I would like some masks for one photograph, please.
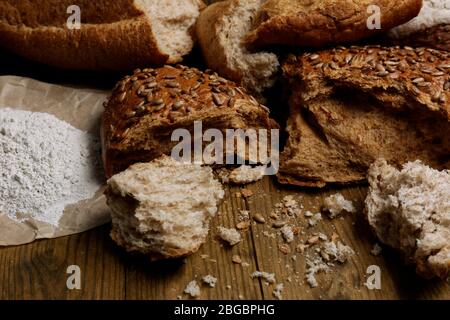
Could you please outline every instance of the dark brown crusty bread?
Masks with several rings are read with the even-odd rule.
[[[450,53],[438,50],[372,46],[366,47],[337,48],[317,53],[290,57],[283,67],[285,76],[290,84],[292,94],[290,98],[291,115],[287,127],[289,138],[280,160],[279,182],[307,186],[323,187],[328,184],[347,184],[365,180],[368,166],[376,159],[382,157],[396,166],[417,158],[437,169],[450,168]]]
[[[254,24],[254,29],[248,35],[245,41],[250,48],[254,49],[274,45],[290,45],[295,46],[318,47],[356,41],[388,30],[404,23],[418,15],[422,5],[422,0],[362,0],[358,1],[350,0],[268,0],[262,6]],[[367,20],[374,12],[368,12],[369,5],[377,5],[381,11],[381,29],[368,29]]]
[[[424,47],[447,51],[450,51],[450,24],[443,24],[441,25],[435,26],[415,33],[404,38],[398,39],[391,38],[386,42],[391,45],[398,45],[414,47]]]
[[[68,0],[43,0],[39,1],[19,0],[0,0],[0,46],[29,59],[66,69],[121,70],[132,69],[139,66],[162,65],[181,61],[183,56],[189,53],[193,46],[192,29],[201,10],[205,6],[201,0],[173,0],[161,2],[156,0],[83,0],[75,2]],[[81,9],[81,29],[68,29],[67,22],[69,15],[66,10],[75,3]]]
[[[214,128],[224,131],[228,129],[267,128],[278,128],[276,122],[269,118],[269,110],[260,104],[252,97],[246,93],[244,89],[212,72],[204,73],[197,69],[179,65],[175,67],[167,66],[157,69],[135,70],[134,75],[126,77],[118,83],[105,107],[102,119],[102,136],[103,158],[105,173],[109,177],[128,168],[132,164],[139,162],[148,162],[164,154],[170,155],[173,147],[179,143],[170,141],[172,133],[175,129],[184,128],[193,133],[194,121],[202,121],[203,131]]]

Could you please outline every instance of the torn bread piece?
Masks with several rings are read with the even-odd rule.
[[[180,258],[196,252],[205,241],[209,230],[209,220],[216,214],[219,201],[224,197],[224,192],[220,183],[214,179],[211,168],[194,164],[180,163],[168,156],[164,156],[151,162],[135,164],[125,171],[114,176],[108,180],[108,186],[105,192],[108,206],[111,208],[112,226],[111,236],[116,243],[130,252],[139,252],[149,256],[153,260],[168,258]]]
[[[103,0],[77,0],[76,4],[82,15],[79,27],[72,29],[68,17],[67,10],[73,7],[74,1],[68,0],[52,1],[0,1],[0,46],[29,59],[66,69],[115,70],[124,70],[151,65],[180,62],[193,48],[195,34],[194,30],[197,19],[205,5],[201,0],[117,0],[113,1]]]
[[[417,273],[425,278],[438,277],[445,279],[449,276],[450,264],[450,174],[448,170],[441,171],[435,170],[418,161],[405,163],[401,171],[390,165],[383,159],[379,159],[370,167],[368,178],[370,186],[368,195],[365,201],[366,208],[365,213],[369,223],[380,241],[402,252],[407,262],[415,264]]]
[[[215,3],[206,8],[199,17],[197,24],[197,33],[198,39],[208,66],[221,75],[234,81],[239,83],[250,91],[255,94],[259,94],[274,84],[276,75],[279,69],[279,62],[276,54],[265,52],[258,52],[252,53],[247,50],[242,43],[243,38],[250,31],[254,17],[264,0],[230,0]]]

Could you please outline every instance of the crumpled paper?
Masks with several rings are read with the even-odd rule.
[[[103,108],[103,104],[109,92],[98,90],[73,88],[45,83],[32,79],[13,76],[0,76],[0,108],[9,107],[23,110],[49,113],[81,130],[99,135],[100,118]],[[20,222],[11,219],[5,214],[0,213],[0,246],[18,245],[29,243],[37,239],[48,238],[54,238],[83,232],[109,222],[110,216],[104,195],[104,181],[99,181],[100,188],[92,199],[84,200],[66,207],[58,227],[32,219]]]

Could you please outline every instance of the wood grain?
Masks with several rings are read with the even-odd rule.
[[[238,187],[227,187],[226,199],[221,203],[219,215],[214,219],[209,240],[198,253],[182,261],[170,261],[151,263],[144,257],[129,255],[115,245],[109,237],[109,225],[77,235],[49,240],[41,240],[31,244],[0,249],[0,299],[134,299],[141,300],[190,298],[182,293],[187,283],[194,279],[201,283],[201,277],[210,274],[219,278],[216,288],[210,288],[202,284],[202,299],[273,299],[273,286],[267,286],[263,281],[250,279],[251,272],[257,270],[275,273],[277,281],[284,283],[283,299],[450,299],[449,283],[437,280],[425,281],[416,276],[412,268],[404,266],[397,254],[385,247],[382,254],[376,257],[370,254],[375,240],[361,214],[362,204],[366,191],[366,187],[356,187],[339,190],[346,198],[354,200],[359,212],[341,219],[330,220],[325,218],[316,227],[310,228],[302,214],[295,222],[303,231],[290,246],[293,252],[285,256],[277,247],[283,240],[270,225],[253,223],[248,231],[242,231],[243,242],[230,248],[215,237],[217,225],[232,227],[236,225],[240,210],[250,210],[250,216],[260,212],[270,222],[269,216],[276,204],[286,195],[291,195],[303,205],[303,209],[318,213],[324,197],[338,190],[326,190],[322,192],[280,186],[271,178],[267,177],[262,181],[247,186],[255,195],[244,199]],[[345,264],[336,266],[333,273],[317,275],[319,287],[312,289],[304,282],[305,256],[295,251],[296,244],[302,239],[307,239],[314,232],[322,232],[329,236],[335,231],[343,242],[351,246],[358,253]],[[378,265],[382,272],[382,290],[370,290],[364,286],[366,269],[370,265]],[[82,274],[82,290],[70,290],[66,289],[67,267],[74,264],[80,266]],[[250,266],[246,267],[232,263],[231,259],[236,253]],[[276,234],[274,238],[265,236],[264,232]]]

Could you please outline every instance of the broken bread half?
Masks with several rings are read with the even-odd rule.
[[[247,50],[242,43],[243,38],[251,29],[253,20],[264,0],[229,0],[215,3],[206,8],[201,14],[197,22],[197,35],[205,59],[208,66],[219,74],[240,84],[255,94],[259,94],[274,84],[276,76],[279,70],[279,63],[276,55],[268,52],[256,52],[252,53]]]
[[[432,169],[418,161],[406,163],[400,171],[382,159],[378,159],[370,168],[368,176],[370,187],[365,203],[366,207],[365,212],[369,223],[380,241],[402,252],[408,262],[415,264],[418,274],[427,278],[433,277],[448,278],[450,268],[450,174],[448,170],[440,171]]]
[[[17,0],[1,0],[0,5],[0,45],[13,52],[26,58],[65,69],[121,70],[150,65],[159,65],[178,62],[191,51],[194,43],[195,23],[201,11],[205,6],[201,0],[78,0],[75,6],[71,0],[47,0],[39,1]],[[77,14],[80,21],[77,25]]]
[[[216,214],[219,201],[224,197],[224,192],[220,183],[213,178],[212,168],[188,163],[181,163],[167,156],[163,156],[151,162],[136,164],[109,179],[106,191],[107,203],[111,210],[112,222],[111,238],[120,246],[131,252],[137,252],[147,255],[153,260],[184,257],[197,251],[205,241],[209,230],[209,220]]]
[[[288,140],[280,159],[279,182],[303,186],[323,187],[328,184],[346,184],[366,181],[367,168],[378,158],[383,158],[397,166],[417,159],[437,169],[450,169],[450,53],[431,49],[370,46],[362,47],[353,46],[349,48],[341,47],[319,52],[290,57],[283,66],[284,75],[290,86],[290,106],[291,112],[287,127]]]

